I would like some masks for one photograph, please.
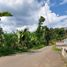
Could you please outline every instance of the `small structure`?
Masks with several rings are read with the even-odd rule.
[[[62,55],[65,57],[67,57],[67,39],[64,39],[64,40],[56,43],[57,48],[61,49],[62,51]]]

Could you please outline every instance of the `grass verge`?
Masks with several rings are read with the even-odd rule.
[[[62,50],[58,48],[57,49],[56,45],[53,45],[52,48],[52,50],[58,52]]]

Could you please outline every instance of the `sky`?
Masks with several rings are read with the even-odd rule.
[[[53,27],[51,28],[56,28],[67,27],[67,0],[0,0],[0,12],[4,11],[8,11],[8,12],[12,13],[13,16],[12,17],[8,17],[4,16],[6,17],[1,17],[0,26],[1,27],[2,27],[4,31],[9,32],[13,32],[17,30],[22,30],[26,28],[29,28],[29,31],[35,31],[37,28],[38,24],[38,20],[40,17],[41,16],[45,17],[46,20],[45,21],[43,25],[45,25],[49,27],[49,28]]]

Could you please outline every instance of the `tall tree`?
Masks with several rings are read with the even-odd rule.
[[[45,44],[48,45],[49,45],[50,37],[50,31],[48,27],[47,26],[43,27],[45,28]]]
[[[39,41],[38,42],[39,45],[41,40],[42,42],[43,32],[43,25],[42,27],[44,20],[45,22],[45,19],[42,15],[39,20],[38,29],[37,27],[36,34]]]
[[[42,25],[45,20],[45,19],[42,15],[39,20],[38,28],[37,28],[36,32],[38,35],[39,36],[40,36],[42,29]]]

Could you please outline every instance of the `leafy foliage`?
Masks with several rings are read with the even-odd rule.
[[[56,42],[54,41],[61,40],[62,40],[66,38],[67,36],[67,30],[64,30],[64,28],[58,28],[52,29],[54,28],[48,28],[47,26],[43,26],[43,22],[45,21],[45,18],[41,16],[39,20],[39,23],[36,31],[34,32],[30,32],[27,28],[22,31],[18,31],[15,33],[4,33],[1,27],[0,30],[0,56],[5,55],[7,55],[15,53],[28,51],[28,50],[33,48],[36,49],[43,48],[41,47],[47,46],[51,44],[54,44]]]
[[[0,16],[2,17],[3,16],[14,16],[9,12],[0,12]]]

